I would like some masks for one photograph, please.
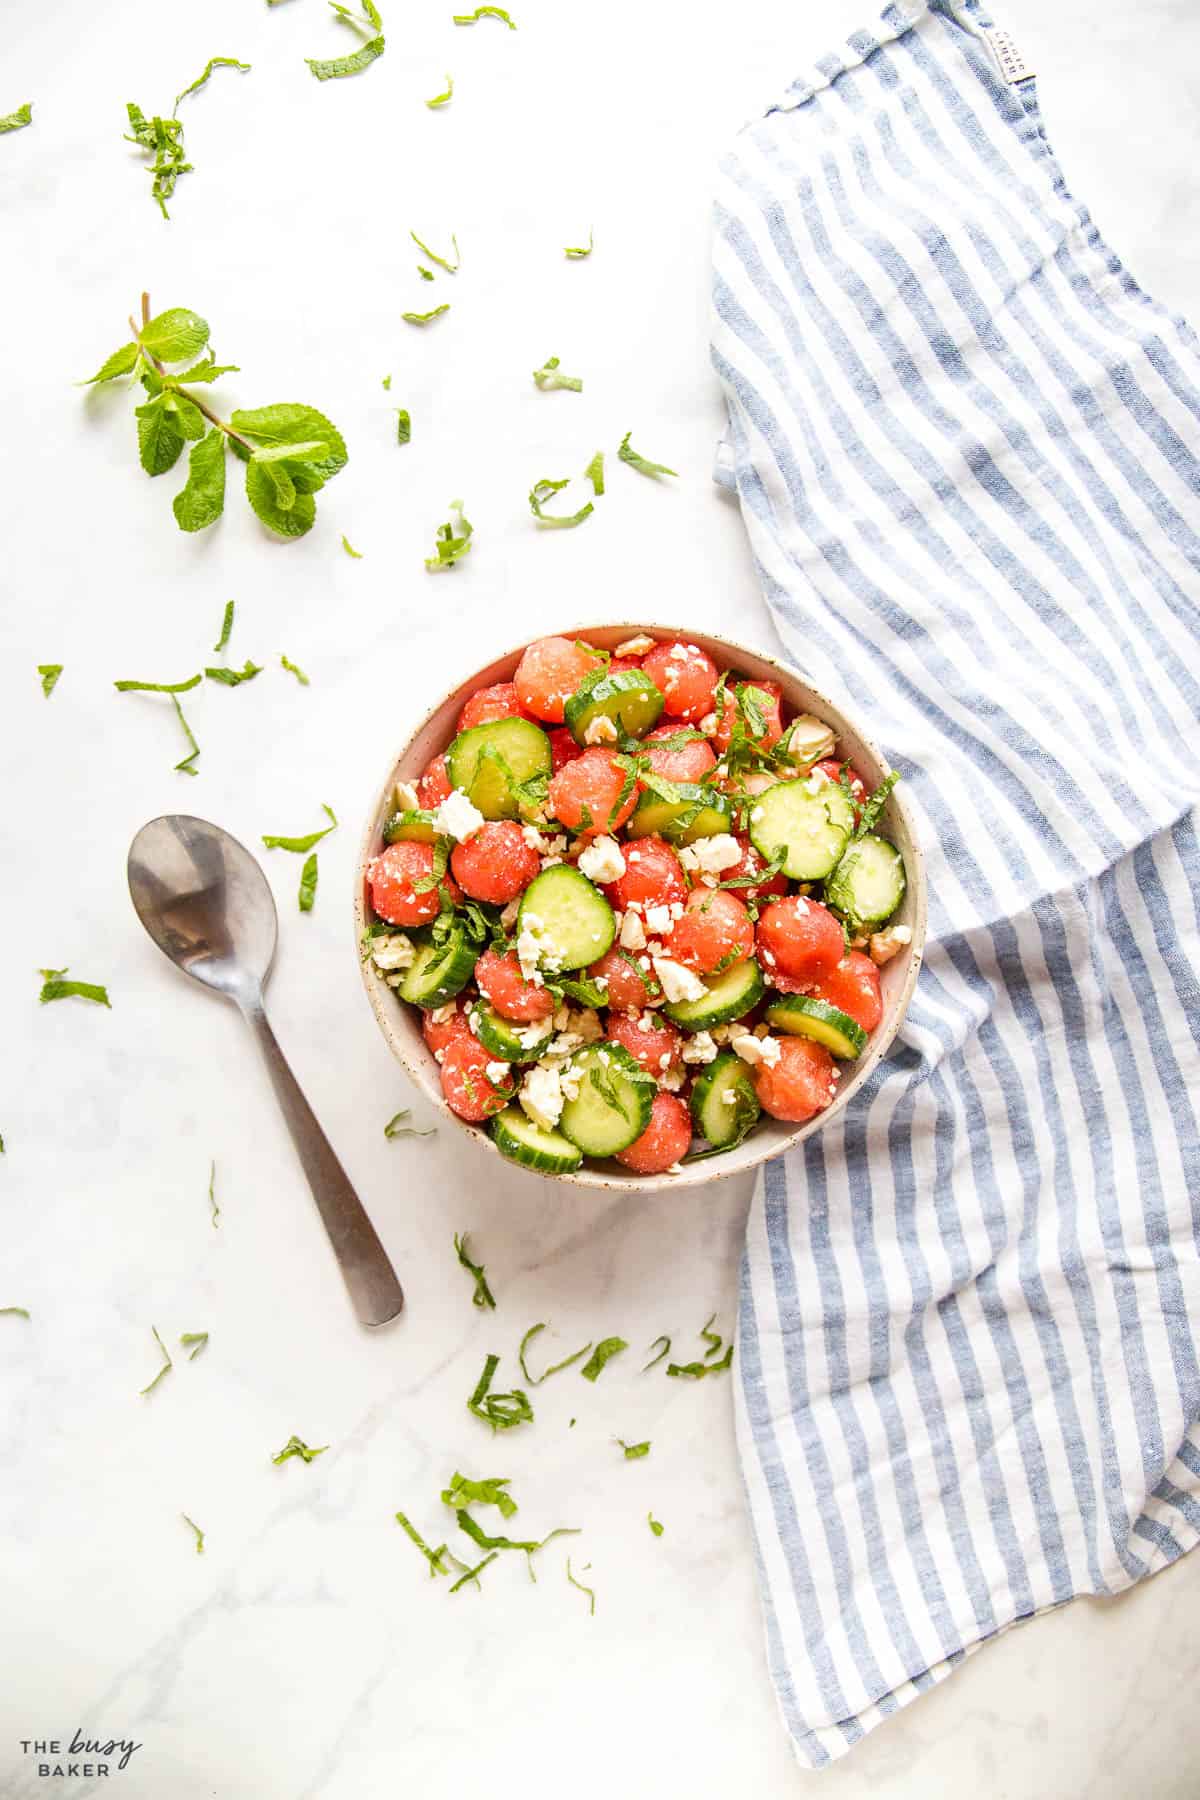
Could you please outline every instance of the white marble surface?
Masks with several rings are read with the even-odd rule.
[[[0,1320],[0,1794],[44,1792],[20,1740],[130,1735],[144,1746],[103,1790],[159,1800],[378,1800],[391,1795],[788,1797],[812,1779],[840,1799],[1184,1800],[1200,1778],[1193,1692],[1200,1655],[1200,1565],[1193,1560],[1112,1606],[1083,1603],[1011,1634],[820,1778],[796,1772],[768,1689],[725,1383],[688,1387],[614,1363],[594,1389],[569,1371],[539,1391],[537,1424],[494,1442],[462,1406],[488,1349],[510,1353],[529,1322],[552,1319],[565,1349],[598,1332],[648,1340],[732,1317],[744,1187],[635,1206],[496,1173],[445,1129],[424,1142],[385,1143],[381,1124],[409,1097],[358,992],[348,890],[361,818],[386,760],[429,691],[504,642],[574,618],[635,611],[769,639],[736,517],[707,479],[719,414],[705,341],[708,172],[728,133],[870,8],[750,0],[729,9],[512,0],[521,30],[453,28],[450,8],[385,5],[389,52],[360,81],[317,86],[300,60],[340,42],[317,1],[212,0],[204,7],[71,0],[8,12],[0,111],[32,98],[36,126],[0,142],[6,257],[3,693],[3,1041],[0,1300],[34,1315]],[[277,1028],[407,1282],[409,1312],[382,1336],[358,1332],[237,1017],[176,978],[141,935],[123,892],[124,849],[143,819],[182,806],[221,820],[246,839],[315,827],[326,799],[345,822],[324,848],[316,913],[295,913],[296,859],[267,859],[283,920],[272,1002]],[[1013,0],[1004,11],[1038,68],[1050,132],[1073,182],[1146,285],[1195,312],[1200,21],[1185,0],[1131,8]],[[294,397],[325,408],[344,428],[352,455],[303,544],[267,543],[237,497],[220,528],[194,541],[175,532],[168,480],[153,486],[135,468],[129,399],[71,388],[116,345],[141,289],[210,318],[234,405]],[[599,1594],[593,1619],[552,1545],[535,1588],[518,1558],[451,1599],[391,1522],[398,1506],[437,1533],[440,1487],[453,1469],[512,1476],[522,1528],[581,1525],[573,1556]],[[284,650],[313,676],[305,691],[274,667],[242,691],[205,688],[189,709],[204,750],[195,782],[172,772],[181,748],[165,702],[113,694],[113,678],[180,679],[208,660],[226,598],[239,602],[231,654],[273,664]],[[160,111],[215,51],[252,62],[186,105],[194,164],[164,225],[121,135],[126,98]],[[535,535],[524,502],[533,478],[567,472],[632,427],[636,444],[682,471],[668,490],[614,467],[609,494],[582,533]],[[420,564],[455,493],[478,528],[468,566],[434,583]],[[110,983],[114,1009],[35,1004],[40,963]],[[455,230],[465,258],[457,282],[419,283],[408,226],[440,244]],[[208,1329],[207,1352],[138,1398],[157,1361],[150,1325],[168,1337]],[[481,1316],[450,1248],[464,1226],[487,1263],[500,1305]],[[552,352],[588,382],[583,396],[536,393],[527,374]],[[332,1448],[311,1467],[268,1461],[292,1431]],[[434,297],[454,310],[423,334],[397,315]],[[653,1439],[650,1459],[625,1465],[612,1435]],[[67,665],[49,704],[33,676],[42,660]],[[560,255],[594,223],[597,252],[581,265]],[[393,404],[412,410],[412,447],[392,443]],[[208,1159],[217,1161],[220,1229],[208,1223]],[[426,111],[448,68],[458,87],[448,110]],[[196,1557],[181,1510],[209,1534]]]

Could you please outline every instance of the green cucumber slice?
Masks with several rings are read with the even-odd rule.
[[[420,946],[397,991],[404,1000],[426,1009],[432,1009],[443,1005],[461,991],[473,973],[479,947],[469,942],[460,930],[452,930],[441,944],[430,942]]]
[[[782,870],[791,880],[812,881],[823,879],[835,868],[846,846],[854,818],[850,802],[838,785],[821,776],[776,784],[757,797],[749,810],[749,833],[754,846],[768,862],[786,850]],[[849,811],[850,824],[842,823]]]
[[[640,738],[656,724],[664,707],[664,697],[649,677],[637,670],[623,670],[611,673],[601,667],[586,676],[576,691],[564,703],[564,722],[580,746],[589,744],[588,729],[599,716],[612,722],[616,736],[606,741],[616,743],[618,735]]]
[[[902,855],[890,842],[871,833],[851,842],[826,883],[825,898],[828,904],[862,926],[881,924],[892,915],[902,900],[906,887],[906,875]]]
[[[517,1107],[509,1106],[494,1115],[491,1121],[491,1132],[497,1147],[503,1155],[527,1168],[550,1174],[566,1174],[578,1168],[582,1160],[582,1151],[559,1132],[538,1127]]]
[[[666,1016],[687,1031],[696,1032],[739,1019],[752,1010],[764,993],[765,986],[759,966],[753,958],[746,958],[705,983],[705,994],[699,999],[668,1004],[663,1009]]]
[[[585,1046],[572,1057],[566,1067],[578,1080],[578,1098],[565,1100],[559,1124],[562,1132],[582,1153],[608,1158],[632,1144],[649,1125],[657,1083],[622,1045],[605,1041]]]
[[[850,1060],[860,1055],[867,1042],[867,1033],[853,1018],[825,1001],[802,995],[788,995],[773,1002],[767,1009],[767,1019],[777,1029],[789,1034],[806,1036],[824,1045],[837,1059]]]
[[[537,1061],[548,1039],[543,1039],[531,1049],[522,1044],[516,1026],[497,1012],[488,1002],[480,1000],[471,1008],[472,1028],[481,1043],[494,1057],[513,1062]]]
[[[627,835],[632,838],[660,834],[673,844],[687,845],[701,838],[732,832],[733,826],[733,806],[728,797],[716,789],[695,784],[674,783],[681,798],[678,803],[666,801],[649,791],[644,793],[628,824]]]
[[[615,939],[615,919],[610,905],[594,884],[568,863],[551,867],[534,878],[522,895],[517,922],[518,937],[528,929],[541,946],[540,965],[549,974],[585,967],[604,955]]]
[[[697,1076],[690,1098],[690,1107],[695,1128],[714,1148],[727,1149],[741,1142],[757,1122],[762,1111],[748,1067],[732,1051],[723,1051]]]
[[[391,814],[383,829],[383,840],[387,845],[399,841],[416,841],[431,844],[435,842],[437,835],[434,825],[432,812],[416,810],[402,810]]]
[[[541,776],[549,777],[552,769],[552,754],[547,734],[531,721],[511,717],[474,726],[459,734],[446,751],[447,770],[452,786],[462,790],[488,820],[521,816],[521,786]]]

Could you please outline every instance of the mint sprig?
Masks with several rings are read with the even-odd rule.
[[[204,88],[216,67],[230,67],[246,73],[251,66],[231,57],[212,57],[202,74],[176,97],[171,115],[166,118],[157,115],[147,118],[135,103],[127,103],[126,109],[130,132],[126,134],[126,141],[132,142],[151,156],[152,196],[165,219],[169,218],[166,202],[173,194],[179,175],[193,170],[193,165],[186,160],[183,137],[183,124],[177,117],[180,101]]]

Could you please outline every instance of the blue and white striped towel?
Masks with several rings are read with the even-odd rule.
[[[1200,359],[1194,334],[1142,293],[1067,189],[1044,134],[1033,82],[972,0],[890,9],[744,130],[723,167],[716,214],[714,356],[730,413],[717,475],[737,492],[768,600],[787,651],[822,690],[858,705],[906,782],[928,849],[930,940],[913,1004],[895,1045],[845,1119],[766,1171],[751,1210],[741,1305],[738,1428],[762,1574],[770,1664],[799,1759],[821,1767],[1012,1623],[1081,1594],[1112,1594],[1180,1557],[1200,1533],[1200,1155],[1196,1102],[1200,755]]]

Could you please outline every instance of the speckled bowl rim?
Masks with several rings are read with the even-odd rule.
[[[740,1145],[722,1156],[683,1165],[678,1174],[638,1175],[614,1163],[588,1166],[568,1175],[525,1170],[530,1176],[578,1187],[644,1193],[700,1187],[750,1171],[802,1142],[840,1117],[890,1045],[908,1007],[920,968],[926,932],[926,876],[916,823],[899,784],[889,798],[882,822],[904,855],[908,888],[896,921],[911,927],[912,944],[881,971],[885,1011],[864,1055],[844,1074],[836,1100],[814,1119],[795,1128],[767,1119]],[[437,1066],[422,1037],[416,1014],[371,970],[360,949],[367,922],[366,867],[382,847],[382,827],[390,811],[392,789],[398,780],[414,781],[432,757],[450,741],[459,708],[475,689],[509,679],[531,638],[527,638],[466,677],[428,709],[396,754],[368,814],[354,877],[354,951],[372,1012],[389,1048],[426,1099],[455,1128],[470,1137],[486,1155],[514,1170],[521,1167],[502,1156],[485,1130],[459,1119],[444,1101]],[[839,743],[852,745],[851,758],[872,787],[890,773],[890,765],[854,719],[775,657],[723,636],[680,625],[637,621],[625,623],[585,623],[538,634],[582,638],[608,650],[635,633],[696,643],[722,666],[778,682],[790,707],[815,713],[835,730]]]

